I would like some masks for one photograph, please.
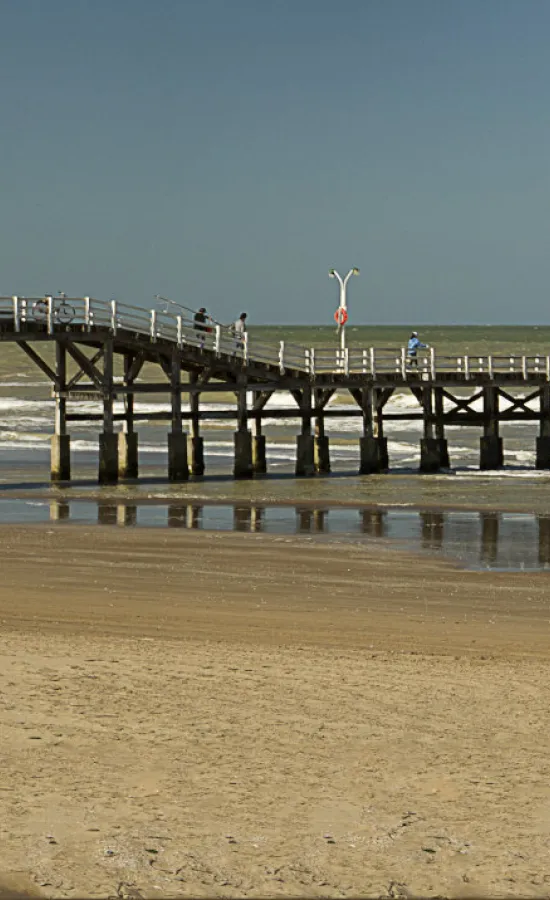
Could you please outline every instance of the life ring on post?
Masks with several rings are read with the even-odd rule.
[[[340,307],[334,312],[334,318],[336,322],[339,326],[344,326],[348,319],[348,314],[346,308]]]

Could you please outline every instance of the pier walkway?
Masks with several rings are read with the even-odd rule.
[[[420,443],[420,471],[436,472],[450,467],[446,426],[480,427],[480,469],[495,469],[503,464],[503,445],[498,426],[505,421],[535,421],[540,424],[536,445],[536,467],[550,469],[550,355],[518,356],[440,356],[435,348],[419,353],[415,366],[407,357],[406,348],[332,348],[304,347],[287,342],[269,343],[246,334],[242,340],[220,325],[198,331],[191,318],[175,313],[88,298],[0,297],[0,342],[16,343],[50,381],[55,402],[55,432],[52,437],[51,480],[70,481],[71,468],[69,423],[99,420],[99,481],[105,483],[138,478],[138,436],[135,425],[141,420],[168,421],[168,478],[176,482],[204,474],[204,450],[200,423],[210,419],[234,419],[234,477],[247,477],[266,473],[266,444],[261,422],[265,418],[296,418],[300,428],[296,441],[296,474],[306,476],[330,472],[329,440],[325,433],[325,419],[331,416],[362,418],[363,432],[359,442],[359,472],[365,474],[384,472],[389,466],[384,421],[421,419],[424,431]],[[135,396],[167,393],[171,399],[170,412],[140,413],[134,410]],[[385,406],[394,392],[408,391],[418,400],[418,409],[389,413]],[[201,406],[201,393],[235,395],[235,409],[208,410]],[[104,404],[101,414],[74,411],[73,403],[95,398]],[[328,408],[332,396],[347,392],[354,401],[354,409]],[[288,396],[288,405],[265,408],[274,393]],[[142,376],[145,363],[157,366],[159,377],[147,380]],[[124,400],[124,412],[114,412],[114,400]],[[189,395],[189,411],[182,409],[182,395]],[[115,361],[119,359],[123,375],[115,377]]]

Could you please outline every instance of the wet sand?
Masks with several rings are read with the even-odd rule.
[[[382,543],[363,544],[297,537],[62,526],[0,527],[1,707],[0,882],[49,897],[232,896],[406,897],[505,896],[550,897],[550,790],[548,778],[549,576],[458,571],[448,562],[394,552]]]

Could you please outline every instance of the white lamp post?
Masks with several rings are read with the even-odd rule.
[[[360,275],[360,270],[356,267],[352,267],[343,279],[335,269],[329,269],[329,277],[338,279],[340,287],[340,303],[337,312],[339,315],[337,319],[338,323],[338,333],[340,337],[340,348],[342,352],[345,350],[345,320],[347,320],[347,299],[346,295],[347,283],[352,275]]]

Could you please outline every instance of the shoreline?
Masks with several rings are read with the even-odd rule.
[[[492,513],[523,513],[541,517],[550,516],[550,504],[545,512],[534,511],[531,503],[495,503],[489,506],[447,501],[418,500],[409,502],[340,500],[329,498],[258,498],[225,496],[218,499],[198,494],[173,494],[167,492],[148,496],[137,490],[132,495],[131,491],[135,485],[130,482],[121,482],[119,488],[124,494],[108,493],[110,488],[96,484],[90,484],[89,493],[79,493],[79,488],[68,486],[65,490],[57,485],[47,488],[22,488],[18,485],[0,484],[0,500],[38,500],[58,502],[80,502],[127,506],[154,506],[177,503],[213,507],[225,506],[246,508],[263,507],[267,508],[342,509],[375,511],[396,510],[441,512]],[[143,489],[156,489],[155,481],[142,481]],[[216,482],[226,484],[233,483],[231,478],[225,477]]]

